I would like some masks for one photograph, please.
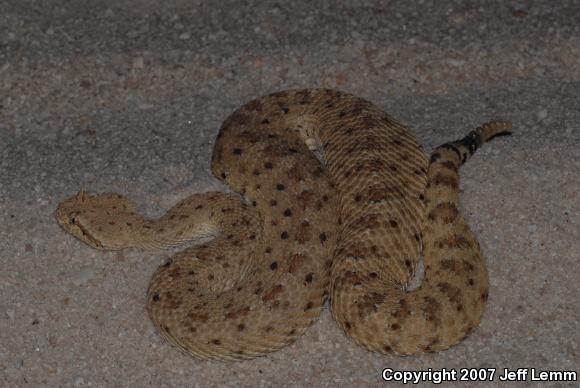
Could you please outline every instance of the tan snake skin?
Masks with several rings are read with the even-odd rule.
[[[445,349],[464,339],[480,322],[488,294],[488,275],[478,243],[458,210],[458,169],[483,142],[510,129],[508,122],[494,122],[483,125],[459,141],[442,145],[432,153],[430,164],[409,129],[366,100],[332,89],[287,90],[252,101],[234,112],[224,123],[218,135],[213,154],[212,169],[216,177],[225,181],[238,194],[202,193],[184,199],[158,220],[148,220],[135,213],[135,204],[114,192],[91,196],[81,192],[61,203],[55,214],[61,227],[94,248],[110,250],[128,248],[157,249],[189,244],[154,273],[148,292],[148,313],[160,333],[181,350],[201,359],[238,360],[261,356],[295,341],[318,317],[326,297],[330,295],[332,313],[341,328],[360,345],[375,352],[406,355]],[[421,254],[424,259],[425,276],[419,289],[408,290]]]

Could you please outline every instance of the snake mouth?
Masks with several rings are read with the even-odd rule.
[[[101,241],[92,234],[81,222],[78,217],[82,212],[78,210],[72,210],[77,206],[81,206],[91,197],[81,190],[80,192],[61,203],[59,205],[55,211],[54,214],[58,224],[66,231],[78,239],[95,248],[100,249],[104,249]]]
[[[69,219],[69,224],[71,228],[76,230],[75,236],[90,244],[92,246],[99,249],[103,248],[102,244],[99,239],[95,238],[73,215]]]
[[[79,221],[77,217],[76,219],[77,213],[75,212],[70,213],[67,215],[63,214],[63,209],[58,209],[55,213],[56,218],[59,225],[66,231],[71,234],[75,237],[84,242],[95,248],[100,249],[104,249],[101,241],[92,235],[87,228],[85,228]]]

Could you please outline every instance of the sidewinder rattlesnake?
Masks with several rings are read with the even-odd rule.
[[[429,162],[409,129],[366,100],[339,91],[318,89],[284,91],[257,99],[236,110],[224,123],[218,135],[213,153],[212,172],[238,194],[214,192],[197,194],[183,200],[156,221],[137,215],[134,203],[114,192],[91,196],[82,192],[61,203],[55,213],[58,223],[71,234],[95,248],[109,250],[129,248],[157,249],[190,244],[155,271],[148,290],[148,313],[161,334],[184,352],[202,359],[239,360],[260,356],[294,342],[318,317],[326,297],[330,297],[332,315],[344,331],[359,345],[376,352],[405,355],[446,349],[460,341],[479,324],[488,295],[488,276],[479,244],[458,210],[458,169],[480,145],[495,135],[507,133],[509,122],[491,122],[479,127],[461,140],[436,147]],[[421,254],[424,259],[425,276],[418,289],[408,290]]]

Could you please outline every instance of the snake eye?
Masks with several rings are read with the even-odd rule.
[[[73,216],[70,220],[71,224],[73,224],[73,226],[76,222],[76,220]]]

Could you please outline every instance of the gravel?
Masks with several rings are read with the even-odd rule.
[[[409,371],[473,368],[497,368],[492,385],[498,385],[503,369],[580,370],[580,245],[578,241],[580,205],[580,13],[577,2],[348,1],[290,2],[230,1],[106,1],[80,2],[3,0],[0,9],[0,235],[0,386],[156,387],[301,386],[380,386],[382,369]],[[336,87],[370,99],[411,126],[427,151],[494,117],[513,121],[515,133],[486,145],[462,170],[462,204],[466,218],[477,235],[487,259],[491,281],[489,304],[480,327],[462,343],[445,352],[405,358],[372,354],[354,345],[335,325],[327,308],[314,326],[297,343],[263,358],[235,364],[202,362],[183,355],[160,339],[145,313],[145,294],[150,276],[168,254],[150,255],[136,251],[102,252],[91,249],[60,230],[52,215],[57,203],[83,187],[91,192],[118,191],[136,200],[144,214],[156,216],[190,193],[222,187],[210,175],[209,164],[213,142],[220,124],[234,108],[260,95],[292,87]],[[471,382],[463,386],[486,386],[491,383]],[[562,382],[553,386],[578,386],[576,382]]]

